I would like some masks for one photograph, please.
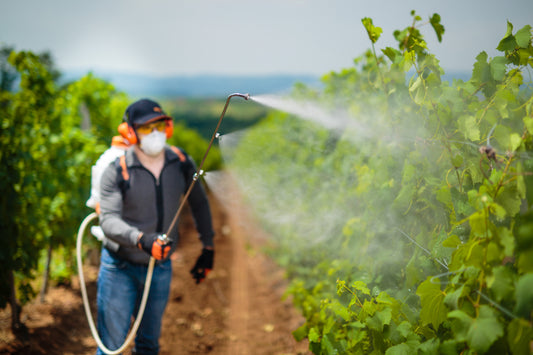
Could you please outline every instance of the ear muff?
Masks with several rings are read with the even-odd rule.
[[[118,131],[123,138],[124,138],[132,144],[137,144],[138,141],[137,136],[133,128],[126,122],[122,122],[118,127]]]
[[[173,134],[173,120],[171,119],[167,119],[166,122],[166,126],[165,130],[166,136],[167,139],[171,138]]]

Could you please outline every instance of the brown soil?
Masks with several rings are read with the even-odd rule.
[[[180,249],[173,256],[173,278],[170,298],[163,321],[163,329],[160,341],[162,354],[229,354],[233,355],[262,354],[309,354],[307,342],[296,342],[290,333],[304,322],[302,317],[294,310],[289,301],[281,299],[286,286],[282,271],[261,253],[260,244],[262,232],[253,225],[242,209],[225,210],[218,198],[210,197],[216,234],[215,268],[203,283],[196,285],[188,272],[202,249],[188,211],[182,216]],[[28,337],[24,340],[16,340],[10,330],[10,308],[0,310],[0,354],[95,354],[97,344],[92,337],[83,308],[78,280],[74,278],[70,286],[55,287],[49,290],[45,303],[33,302],[24,306],[21,318],[28,329]],[[84,271],[89,295],[94,309],[97,267],[87,265]]]

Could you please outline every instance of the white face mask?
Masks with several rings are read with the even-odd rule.
[[[145,153],[150,156],[155,156],[159,154],[164,148],[166,143],[166,133],[157,131],[158,130],[153,130],[150,134],[143,136],[140,140],[140,147],[143,151]]]

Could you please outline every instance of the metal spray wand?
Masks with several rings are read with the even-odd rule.
[[[249,94],[234,93],[228,96],[224,107],[215,129],[212,136],[207,149],[193,177],[193,180],[185,194],[175,215],[167,231],[167,233],[160,236],[159,240],[165,244],[169,242],[170,240],[168,236],[176,224],[179,216],[189,196],[199,177],[204,174],[203,167],[205,161],[214,141],[219,135],[218,131],[225,114],[231,98],[235,96],[241,97],[247,100],[251,97]]]

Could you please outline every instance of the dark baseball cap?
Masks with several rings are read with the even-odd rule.
[[[156,102],[152,100],[148,99],[141,99],[129,105],[125,112],[124,119],[131,126],[140,125],[164,119],[168,119],[172,120],[172,117],[168,116],[162,109],[160,105]]]

